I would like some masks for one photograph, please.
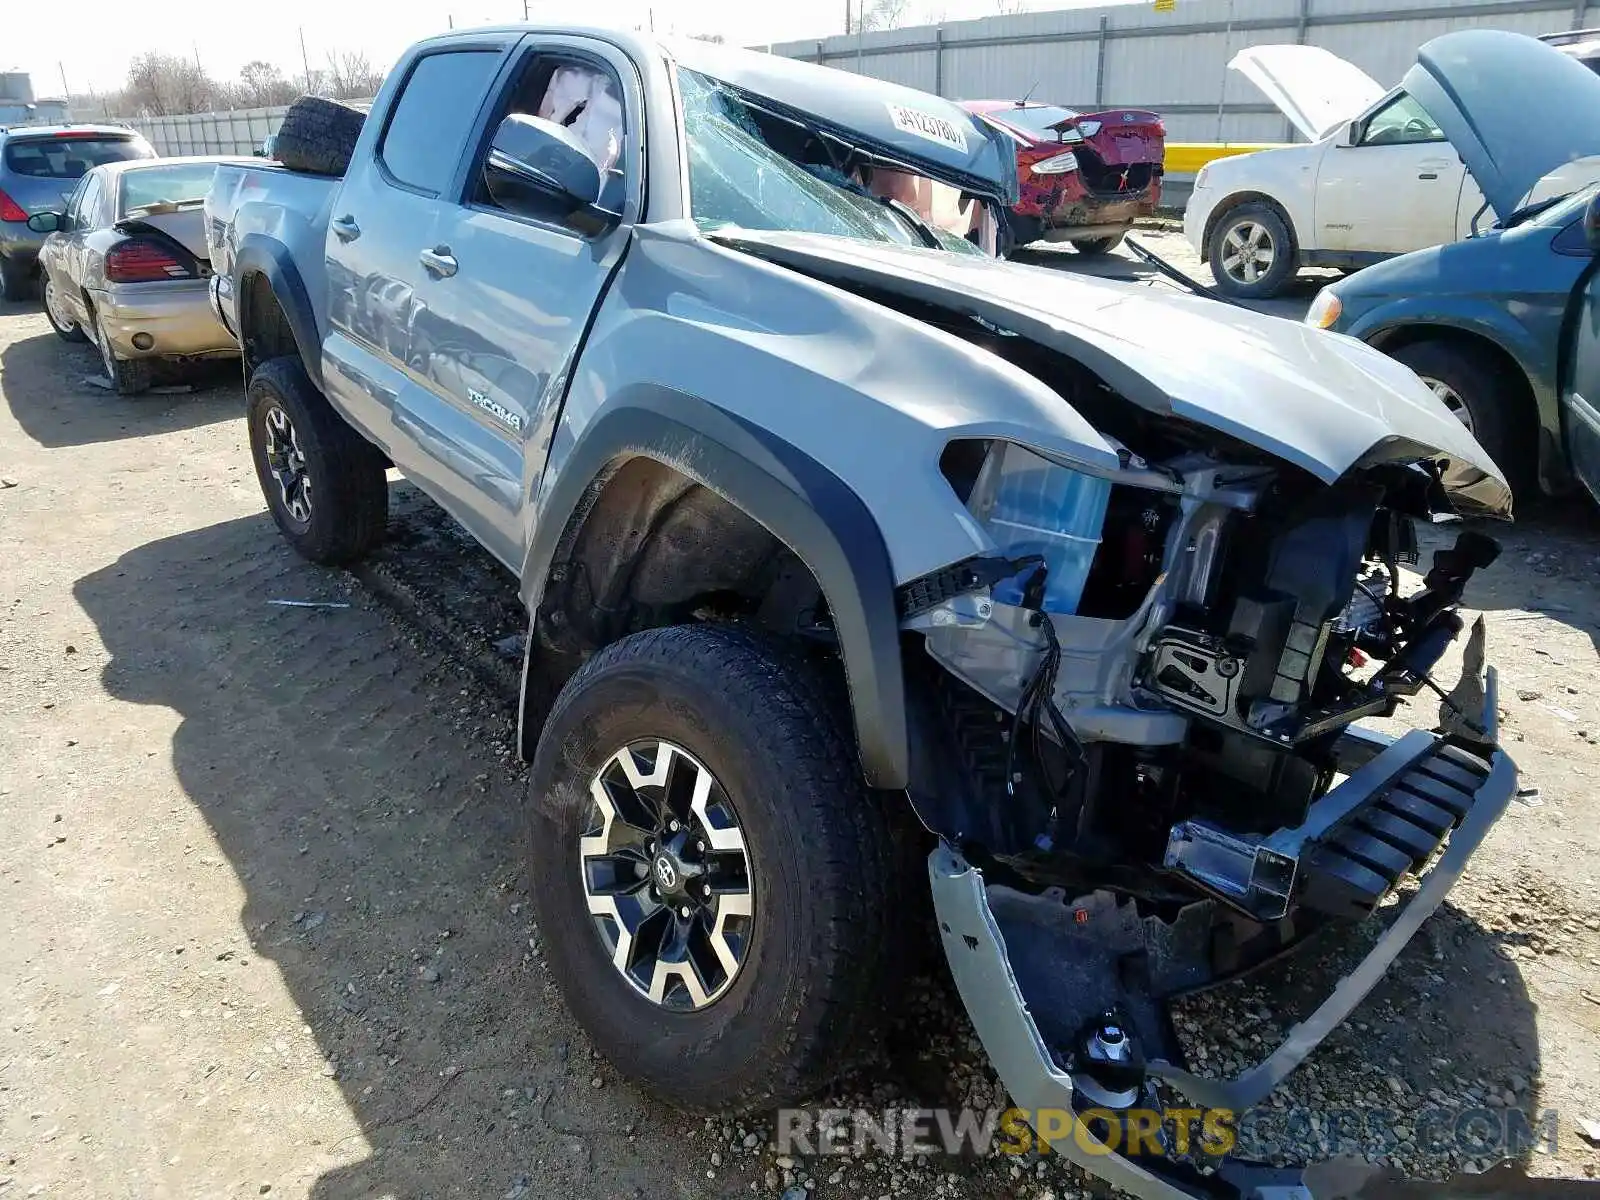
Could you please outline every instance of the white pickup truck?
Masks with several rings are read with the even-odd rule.
[[[1271,45],[1243,49],[1230,63],[1273,101],[1308,142],[1213,161],[1199,171],[1185,214],[1185,235],[1208,262],[1221,292],[1242,298],[1265,299],[1283,292],[1302,267],[1362,268],[1392,256],[1464,238],[1509,216],[1515,208],[1575,190],[1600,176],[1600,159],[1581,157],[1548,174],[1506,211],[1485,202],[1484,190],[1463,163],[1459,139],[1475,137],[1470,127],[1451,123],[1451,105],[1441,89],[1439,72],[1471,64],[1435,64],[1420,59],[1399,87],[1387,91],[1358,67],[1317,46]]]

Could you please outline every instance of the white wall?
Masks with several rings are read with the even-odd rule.
[[[1172,141],[1282,141],[1292,136],[1286,122],[1244,78],[1224,68],[1231,56],[1246,45],[1302,41],[1324,47],[1358,65],[1386,86],[1396,83],[1414,61],[1417,47],[1434,36],[1460,28],[1491,27],[1535,34],[1600,23],[1600,0],[1178,0],[1174,12],[1159,13],[1147,2],[985,19],[774,45],[773,52],[901,82],[957,99],[1012,98],[1027,94],[1078,108],[1140,106],[1163,112]]]

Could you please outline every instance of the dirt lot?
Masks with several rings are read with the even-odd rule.
[[[493,646],[520,629],[512,582],[402,483],[390,548],[359,575],[326,572],[296,560],[272,530],[245,455],[239,390],[230,373],[192,393],[120,400],[81,381],[95,370],[92,349],[61,344],[32,309],[0,305],[0,821],[0,887],[10,935],[0,949],[0,1196],[367,1196],[778,1197],[793,1185],[819,1196],[1074,1196],[1083,1183],[1051,1162],[988,1160],[789,1162],[773,1158],[764,1119],[737,1126],[682,1116],[644,1099],[594,1056],[553,993],[523,895],[516,839],[522,775],[511,756],[513,663]],[[1469,596],[1485,612],[1510,744],[1538,797],[1513,805],[1455,892],[1370,1000],[1272,1100],[1262,1148],[1289,1159],[1353,1148],[1436,1173],[1484,1156],[1409,1143],[1405,1119],[1427,1105],[1559,1110],[1557,1152],[1530,1156],[1536,1174],[1595,1175],[1600,1152],[1581,1140],[1575,1118],[1600,1119],[1599,703],[1593,689],[1600,624],[1600,551],[1591,510],[1573,506],[1507,530],[1506,553]],[[873,1104],[997,1103],[994,1082],[935,972],[890,1002],[898,1015],[879,1070],[849,1082],[834,1099]],[[1221,1000],[1196,1004],[1182,1026],[1203,1061],[1220,1068],[1281,1031],[1297,989],[1327,982],[1317,958],[1245,987],[1246,1020],[1221,1021]],[[1383,1114],[1376,1144],[1345,1145],[1307,1115],[1352,1105]],[[1436,706],[1418,702],[1409,717],[1432,725]],[[272,600],[327,601],[336,608],[281,607]],[[1119,260],[1102,269],[1139,278],[1143,269]]]

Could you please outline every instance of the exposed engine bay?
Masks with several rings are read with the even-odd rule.
[[[1498,545],[1472,529],[1435,555],[1419,589],[1406,590],[1400,568],[1420,566],[1415,523],[1454,516],[1441,464],[1425,457],[1377,462],[1328,485],[1207,431],[1142,417],[1088,377],[1067,380],[1074,404],[1118,445],[1123,469],[1108,479],[1001,442],[952,442],[942,465],[957,494],[994,537],[1001,557],[964,565],[974,577],[992,580],[986,600],[962,594],[905,614],[944,671],[929,677],[937,745],[958,748],[946,774],[964,777],[964,794],[940,799],[935,829],[1038,887],[1091,888],[1113,879],[1116,889],[1154,904],[1203,892],[1255,920],[1272,922],[1303,901],[1330,915],[1360,916],[1372,911],[1402,872],[1439,845],[1379,818],[1381,847],[1363,847],[1352,868],[1314,888],[1293,838],[1341,773],[1333,746],[1349,725],[1364,717],[1391,715],[1402,698],[1418,694],[1463,626],[1455,609],[1472,574],[1496,560]],[[1465,743],[1483,734],[1475,712],[1459,714]]]

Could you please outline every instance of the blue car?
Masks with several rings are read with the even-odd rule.
[[[123,126],[0,126],[0,296],[9,301],[29,298],[38,272],[37,259],[45,234],[29,229],[28,218],[35,213],[63,211],[82,177],[91,169],[108,162],[155,158],[157,153],[140,134]]]

